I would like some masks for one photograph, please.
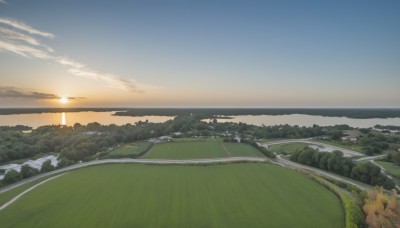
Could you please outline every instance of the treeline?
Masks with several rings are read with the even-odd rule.
[[[340,175],[365,183],[376,186],[382,186],[386,189],[392,189],[395,187],[395,183],[390,179],[381,173],[381,168],[369,162],[361,163],[354,163],[351,158],[347,158],[343,157],[343,153],[340,151],[334,151],[331,153],[324,152],[320,152],[316,150],[309,147],[306,147],[296,152],[290,156],[290,160],[296,162],[304,164],[339,174]]]
[[[95,122],[87,125],[76,124],[73,126],[63,126],[59,125],[43,126],[33,130],[29,133],[25,133],[16,130],[0,131],[0,164],[15,160],[30,158],[41,153],[45,154],[50,153],[60,153],[60,156],[71,160],[78,161],[83,160],[99,152],[107,150],[120,144],[144,140],[170,134],[177,131],[185,131],[195,130],[199,132],[206,132],[208,128],[207,123],[201,122],[194,116],[179,116],[163,123],[152,123],[140,121],[134,124],[127,124],[122,126],[112,125],[101,125]]]
[[[0,182],[0,187],[3,186],[11,184],[19,181],[39,174],[48,172],[74,164],[74,162],[64,158],[65,159],[61,159],[58,163],[56,167],[51,164],[51,160],[44,161],[40,169],[37,169],[28,165],[29,164],[22,165],[21,168],[20,172],[16,171],[17,170],[12,169],[7,172],[4,177]]]
[[[400,126],[384,125],[376,125],[373,127],[377,129],[388,130],[399,130],[400,132]]]
[[[394,136],[386,136],[382,134],[380,134],[369,132],[371,133],[366,134],[362,137],[360,139],[358,143],[359,145],[363,146],[363,151],[368,155],[379,154],[383,152],[385,150],[389,149],[390,144],[395,144],[400,143],[400,137]]]
[[[32,127],[30,127],[22,125],[17,125],[15,126],[0,126],[0,132],[3,131],[27,131],[32,129]]]

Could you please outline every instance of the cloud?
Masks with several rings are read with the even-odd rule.
[[[18,29],[29,33],[39,35],[51,39],[55,37],[53,34],[47,32],[43,32],[31,27],[32,26],[30,26],[18,21],[6,18],[0,18],[0,23],[6,24],[7,25]]]
[[[120,76],[95,70],[88,67],[84,64],[67,57],[54,55],[54,50],[33,37],[32,35],[37,35],[48,38],[54,38],[55,36],[51,33],[40,31],[22,22],[6,18],[0,18],[0,23],[12,27],[10,28],[0,26],[0,51],[7,51],[26,57],[30,57],[42,59],[58,63],[64,66],[69,67],[68,72],[75,76],[99,80],[106,82],[108,86],[119,89],[131,92],[140,93],[144,92],[144,88],[155,88],[157,87],[139,84],[132,80],[127,79]],[[21,32],[21,31],[29,33],[30,35]],[[18,29],[22,31],[13,30]]]
[[[1,86],[0,84],[0,98],[18,98],[33,99],[37,100],[52,99],[59,99],[62,97],[60,96],[55,94],[39,92],[37,91],[11,86]],[[72,100],[77,99],[86,99],[83,97],[68,97],[68,99]]]
[[[0,0],[0,3],[7,4],[9,4],[4,0]]]

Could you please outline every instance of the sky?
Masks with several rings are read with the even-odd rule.
[[[288,107],[311,108],[363,108],[400,108],[400,1],[339,0],[335,1],[322,0],[218,1],[174,1],[170,0],[156,1],[122,1],[0,0],[0,107],[240,107],[275,108]],[[60,97],[67,97],[69,102],[65,104],[60,103]]]

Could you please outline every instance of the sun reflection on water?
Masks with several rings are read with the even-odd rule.
[[[62,112],[61,123],[61,125],[66,125],[66,116],[65,112]]]

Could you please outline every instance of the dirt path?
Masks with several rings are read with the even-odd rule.
[[[228,156],[232,156],[232,155],[225,146],[224,144],[223,146],[223,142],[219,142],[220,145],[225,152]]]

